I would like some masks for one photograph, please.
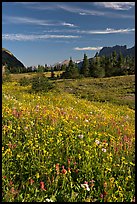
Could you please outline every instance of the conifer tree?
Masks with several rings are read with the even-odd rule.
[[[83,64],[82,65],[80,73],[84,76],[86,77],[90,76],[89,62],[86,54],[84,54]]]
[[[108,77],[112,76],[113,74],[113,69],[112,64],[111,57],[109,57],[105,56],[105,76]]]
[[[117,68],[115,74],[115,75],[120,76],[121,75],[125,75],[126,74],[126,70],[124,66],[124,59],[122,54],[120,51],[120,53],[117,60]]]
[[[70,78],[68,79],[73,78],[71,79],[75,78],[78,78],[79,76],[79,72],[78,67],[74,64],[76,63],[73,63],[71,56],[70,59],[68,66],[66,67],[66,71],[64,72],[63,73],[61,77],[64,78]]]
[[[105,69],[102,65],[101,67],[101,58],[99,57],[94,57],[92,60],[90,69],[91,73],[91,76],[97,78],[106,76],[105,75]]]
[[[133,57],[129,57],[128,60],[128,68],[129,66],[128,71],[129,76],[130,75],[135,74],[135,58]]]
[[[112,76],[116,76],[117,74],[117,55],[116,51],[113,51],[111,56],[112,68]]]

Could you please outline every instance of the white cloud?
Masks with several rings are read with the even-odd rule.
[[[126,28],[127,29],[116,29],[108,28],[104,30],[87,30],[89,31],[83,30],[84,31],[80,30],[77,30],[77,33],[84,34],[111,34],[122,33],[126,33],[133,32],[136,30],[134,28],[130,29]]]
[[[33,41],[38,40],[53,39],[70,39],[79,38],[82,36],[67,35],[32,35],[16,34],[2,34],[2,38],[3,40],[7,40],[22,41]]]
[[[95,2],[94,4],[98,6],[101,6],[106,8],[110,8],[116,10],[128,10],[134,6],[135,6],[135,2]]]
[[[75,47],[74,50],[82,51],[85,50],[90,50],[94,51],[102,49],[104,47],[85,47],[81,48],[79,47]]]
[[[111,18],[134,18],[134,15],[130,15],[119,13],[119,14],[117,13],[107,12],[89,9],[85,9],[78,7],[71,6],[69,5],[61,4],[57,6],[59,7],[57,8],[59,8],[66,11],[73,13],[77,13],[77,14],[85,16],[86,15],[99,16],[103,16]],[[106,2],[98,2],[101,3],[105,3],[106,6],[106,3]],[[98,5],[101,5],[97,3],[95,3]],[[107,3],[111,3],[112,2],[108,2]],[[113,2],[116,3],[118,2]],[[125,1],[124,3],[126,3]],[[132,1],[131,3],[133,3]],[[124,6],[123,8],[125,8]]]
[[[46,20],[31,18],[25,17],[9,16],[5,16],[4,19],[8,22],[16,24],[30,24],[34,25],[47,26],[64,26],[73,27],[77,27],[77,26],[71,23],[58,21],[54,22],[50,20]]]
[[[71,27],[78,27],[76,25],[69,23],[64,22],[62,23],[61,24],[61,25]]]
[[[59,8],[66,11],[74,13],[77,13],[81,15],[104,15],[105,13],[104,12],[91,10],[81,8],[72,6],[64,5],[58,5],[58,9]]]
[[[62,33],[60,32],[64,33],[68,33],[83,34],[112,34],[121,33],[125,34],[123,33],[127,34],[131,32],[135,32],[135,28],[128,28],[120,29],[106,28],[107,29],[99,30],[87,30],[71,29],[55,29],[42,31],[45,32],[50,33],[48,32],[55,33]]]
[[[79,14],[82,15],[88,15],[84,12],[80,12]]]

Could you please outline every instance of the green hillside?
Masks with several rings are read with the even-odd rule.
[[[57,87],[49,92],[31,92],[31,84],[23,86],[17,81],[5,82],[2,86],[2,201],[5,202],[133,202],[135,199],[135,111],[130,108],[129,104],[124,104],[125,96],[129,100],[129,96],[134,93],[135,75],[131,76],[115,77],[103,79],[95,79],[91,78],[75,80],[53,80],[49,81]],[[117,101],[120,97],[124,97],[121,101]]]

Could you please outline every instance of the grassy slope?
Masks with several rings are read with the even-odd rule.
[[[119,105],[127,105],[131,108],[135,109],[135,78],[134,74],[129,76],[122,76],[106,78],[95,79],[91,78],[82,79],[74,80],[65,80],[62,82],[57,81],[57,89],[60,90],[70,93],[72,93],[81,98],[84,98],[90,101],[94,101],[107,102],[115,103]]]
[[[73,94],[78,97],[80,98],[84,98],[90,101],[106,102],[110,102],[114,104],[123,105],[128,105],[129,108],[135,109],[135,77],[134,75],[130,75],[128,76],[121,76],[105,78],[100,78],[96,79],[92,78],[88,78],[69,80],[68,79],[64,80],[58,80],[52,81],[56,86],[56,90],[54,91],[61,92],[65,92]],[[25,76],[30,78],[36,75],[36,73],[30,73],[26,74],[13,74],[11,75],[13,80],[17,81],[21,78]],[[46,77],[50,77],[50,73],[45,73]],[[59,72],[55,72],[55,76],[57,76],[57,74],[61,74]]]

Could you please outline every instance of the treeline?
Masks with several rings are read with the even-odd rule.
[[[52,70],[57,71],[65,71],[67,66],[64,64],[64,65],[48,66],[45,64],[44,66],[42,65],[38,65],[36,69],[36,67],[29,66],[31,67],[13,67],[9,66],[6,64],[4,64],[4,68],[10,73],[22,73],[37,72],[51,72]]]
[[[126,75],[130,75],[135,74],[135,58],[129,56],[125,57],[120,53],[118,56],[115,50],[111,55],[110,57],[106,57],[106,56],[99,57],[97,53],[96,56],[94,58],[88,59],[86,54],[84,54],[84,58],[81,67],[78,67],[78,65],[74,63],[73,62],[71,57],[69,63],[69,64],[66,68],[65,73],[64,71],[60,78],[69,78],[88,77],[95,77],[93,78],[106,77],[117,76]]]
[[[117,54],[115,50],[110,56],[110,57],[103,56],[99,57],[97,52],[94,58],[92,58],[88,59],[86,54],[84,54],[83,62],[79,64],[74,63],[71,57],[68,66],[66,64],[53,66],[54,67],[50,66],[48,67],[46,63],[44,66],[40,65],[39,64],[37,68],[35,67],[26,67],[28,68],[22,67],[8,67],[6,64],[4,67],[7,73],[18,73],[39,72],[51,72],[51,78],[55,78],[53,77],[55,76],[54,71],[63,71],[63,72],[60,76],[60,78],[73,78],[88,77],[92,77],[96,78],[101,77],[109,77],[113,76],[130,75],[135,74],[135,58],[129,56],[123,57],[122,53],[118,54]],[[59,79],[59,74],[58,77]]]

